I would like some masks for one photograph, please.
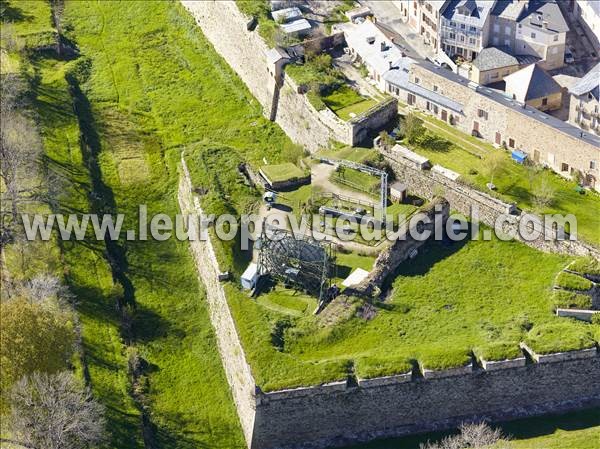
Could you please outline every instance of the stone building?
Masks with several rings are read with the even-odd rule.
[[[360,24],[347,23],[336,26],[335,29],[343,32],[349,50],[354,60],[362,63],[367,68],[369,76],[376,84],[381,91],[385,91],[385,85],[384,74],[389,71],[400,66],[404,57],[401,50],[389,39],[379,29],[371,20],[366,20]]]
[[[548,167],[569,179],[577,173],[583,174],[586,185],[600,191],[598,161],[600,157],[600,138],[550,116],[507,96],[501,92],[481,86],[445,69],[428,62],[413,63],[407,72],[403,70],[391,71],[385,75],[388,93],[396,96],[410,107],[422,110],[456,127],[466,133],[478,136],[496,145],[525,152],[535,162]]]
[[[506,48],[489,47],[482,50],[472,64],[470,68],[469,79],[479,84],[485,85],[502,81],[507,76],[519,70],[520,65],[518,59],[509,52]]]
[[[506,94],[521,103],[524,103],[541,111],[547,111],[560,109],[562,102],[562,90],[560,85],[542,68],[537,64],[532,64],[510,75],[505,78],[506,88]]]
[[[543,61],[539,62],[545,69],[550,70],[562,67],[564,63],[564,58],[566,38],[566,34],[569,28],[556,1],[530,0],[527,4],[518,20],[515,38],[514,50],[515,54],[526,54],[539,57]]]
[[[491,19],[491,12],[494,2],[486,1],[464,0],[452,0],[446,7],[441,18],[441,47],[445,53],[451,57],[456,56],[468,61],[475,59],[480,52],[488,45],[488,41]]]
[[[436,2],[420,0],[416,1],[398,0],[393,2],[402,13],[403,19],[416,32],[423,36],[426,42],[436,50],[445,52],[449,57],[459,57],[468,61],[473,60],[483,49],[491,46],[508,48],[513,55],[527,55],[540,58],[545,69],[549,70],[562,67],[564,63],[565,43],[568,26],[555,0],[441,0]]]
[[[570,102],[569,121],[584,130],[590,130],[600,135],[600,62],[582,79],[570,88]]]

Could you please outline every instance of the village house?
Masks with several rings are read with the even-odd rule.
[[[398,1],[393,2],[401,12],[403,20],[416,32],[423,36],[425,43],[429,44],[435,51],[443,52],[450,57],[466,61],[473,61],[484,48],[491,47],[507,47],[512,55],[529,55],[540,59],[543,67],[548,70],[563,67],[564,61],[566,34],[569,29],[556,0],[450,0],[433,2],[423,1]]]
[[[569,121],[584,130],[593,130],[596,134],[600,134],[600,62],[584,77],[569,89],[570,97]]]
[[[562,102],[562,88],[546,71],[537,64],[532,64],[504,78],[506,86],[505,93],[518,101],[541,111],[548,111],[560,109]]]
[[[387,38],[372,21],[366,20],[360,24],[346,23],[337,25],[335,29],[343,32],[349,50],[355,61],[360,62],[366,67],[369,76],[381,91],[385,91],[386,81],[385,83],[384,74],[389,71],[401,66],[404,58],[402,51]]]

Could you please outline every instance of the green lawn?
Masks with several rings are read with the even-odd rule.
[[[283,164],[265,165],[261,167],[261,170],[270,181],[274,183],[277,182],[282,182],[302,178],[306,176],[305,172],[298,167],[292,163],[285,163]]]
[[[347,86],[342,86],[326,96],[322,97],[323,102],[344,121],[346,121],[362,114],[377,104],[377,101],[369,98],[363,97],[354,90]]]
[[[495,195],[508,202],[514,202],[521,208],[525,210],[532,210],[536,209],[532,192],[545,178],[547,183],[555,192],[553,200],[549,206],[542,208],[540,212],[546,214],[573,214],[577,219],[579,237],[597,246],[600,244],[600,194],[593,192],[587,192],[583,195],[577,192],[575,183],[567,180],[548,170],[532,173],[524,166],[511,161],[509,152],[505,152],[505,158],[493,180],[497,188]],[[411,148],[434,162],[461,174],[461,178],[481,190],[489,193],[486,184],[490,181],[490,177],[486,173],[486,163],[493,151],[503,151],[495,149],[483,152],[481,158],[475,155],[476,150],[470,147],[465,151],[466,146],[455,139],[456,143],[443,139],[449,135],[436,139],[425,140],[425,144]]]
[[[413,261],[405,263],[393,284],[394,288],[390,304],[379,309],[377,318],[367,324],[356,319],[335,330],[335,340],[324,330],[297,337],[290,341],[288,346],[290,353],[313,358],[333,358],[342,356],[360,359],[368,366],[369,358],[399,360],[416,359],[430,366],[455,365],[470,349],[487,346],[496,341],[504,341],[516,346],[526,335],[525,329],[533,324],[533,332],[544,325],[562,329],[564,338],[553,343],[557,349],[568,342],[568,335],[588,337],[591,326],[573,322],[559,320],[552,315],[551,285],[554,276],[566,260],[558,256],[542,255],[520,244],[494,242],[468,242],[461,248],[448,248],[434,243],[426,247],[426,252]],[[521,293],[518,305],[514,303],[512,293],[517,288]],[[450,353],[450,359],[443,358],[441,353]],[[535,265],[535,274],[528,272]],[[444,343],[440,346],[442,334]]]

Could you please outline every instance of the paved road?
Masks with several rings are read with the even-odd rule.
[[[423,43],[423,38],[409,28],[402,20],[400,11],[390,0],[359,0],[360,4],[369,7],[374,14],[378,21],[386,26],[396,33],[400,35],[399,42],[395,42],[404,47],[408,56],[419,58],[435,58],[435,52],[428,46]]]

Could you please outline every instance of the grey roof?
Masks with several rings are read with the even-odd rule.
[[[543,30],[543,22],[547,23],[548,30],[560,33],[569,31],[569,27],[562,14],[558,5],[555,0],[530,0],[527,6],[518,19],[519,22],[526,22]]]
[[[463,109],[463,105],[437,92],[432,91],[409,81],[409,74],[410,66],[416,62],[410,58],[404,57],[396,69],[390,70],[383,75],[384,80],[390,84],[426,99],[438,105],[459,113],[462,113]]]
[[[544,113],[534,108],[526,106],[508,97],[502,93],[487,87],[477,85],[476,92],[517,112],[532,118],[545,125],[560,131],[570,136],[600,148],[600,137],[586,132],[575,126]],[[417,63],[419,66],[436,74],[450,81],[461,84],[465,86],[472,84],[468,79],[464,78],[453,72],[427,61]]]
[[[482,0],[451,0],[443,12],[442,16],[448,20],[456,21],[480,28],[483,27],[494,5],[494,1]]]
[[[272,64],[279,61],[283,59],[289,59],[289,56],[287,52],[283,49],[279,47],[276,47],[271,49],[266,52],[266,58],[268,63]]]
[[[298,7],[289,7],[291,8],[280,9],[272,12],[271,14],[274,21],[278,22],[282,21],[286,22],[294,20],[302,17],[302,13]]]
[[[504,78],[506,85],[506,92],[518,100],[524,102],[535,99],[542,98],[561,91],[561,86],[542,68],[536,64],[532,64]]]
[[[587,74],[570,89],[570,92],[574,95],[578,96],[590,93],[597,99],[595,100],[600,100],[600,62],[595,67],[590,70]]]
[[[510,53],[510,49],[505,47],[501,48],[495,47],[489,47],[481,50],[481,51],[473,63],[473,65],[481,71],[485,71],[510,66],[518,65],[519,63],[518,59]]]
[[[516,21],[521,14],[524,8],[525,4],[518,0],[498,0],[492,10],[491,14],[496,16],[510,20]]]
[[[360,24],[344,23],[337,27],[344,32],[347,45],[354,50],[366,64],[374,69],[377,73],[382,74],[390,70],[390,66],[397,67],[403,58],[401,49],[394,44],[372,21],[367,20]]]
[[[311,29],[311,25],[305,18],[297,20],[287,23],[281,24],[280,26],[283,31],[288,34],[293,33],[305,31]]]

